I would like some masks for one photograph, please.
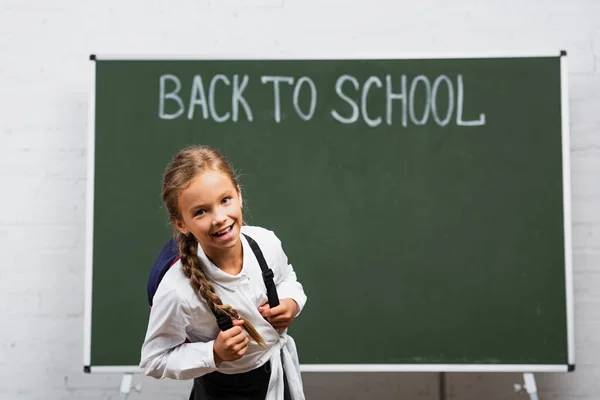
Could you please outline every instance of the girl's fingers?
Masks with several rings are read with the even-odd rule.
[[[287,312],[287,308],[282,304],[279,305],[273,308],[270,308],[260,313],[263,315],[263,317],[272,318],[286,313]]]
[[[243,348],[248,346],[249,340],[246,336],[245,339],[241,342],[235,345],[231,348],[231,350],[237,353],[238,352],[243,349]]]
[[[262,313],[262,312],[267,310],[271,308],[270,307],[268,303],[266,303],[264,304],[260,306],[259,305],[258,311]]]
[[[243,332],[241,332],[241,333],[231,338],[231,346],[229,347],[232,347],[239,344],[244,342],[247,338],[247,335]]]
[[[269,320],[272,324],[276,323],[280,323],[284,322],[291,323],[291,318],[284,314],[280,315],[279,315],[272,317],[270,317]]]

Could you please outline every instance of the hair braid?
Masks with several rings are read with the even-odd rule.
[[[224,314],[235,319],[240,319],[244,321],[243,327],[252,339],[260,345],[264,347],[265,343],[262,337],[253,325],[248,320],[244,320],[234,308],[229,305],[225,305],[215,291],[214,287],[209,279],[205,274],[202,268],[201,262],[197,254],[198,248],[198,243],[192,235],[185,235],[178,231],[176,238],[178,244],[180,256],[184,274],[188,277],[193,288],[199,296],[204,299],[212,311],[220,314]]]

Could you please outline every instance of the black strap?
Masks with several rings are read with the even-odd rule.
[[[263,278],[267,291],[267,295],[270,308],[273,308],[279,305],[279,300],[274,281],[274,273],[268,266],[261,250],[256,241],[246,234],[243,234],[247,240],[258,262],[261,269]],[[212,310],[217,320],[220,330],[224,331],[233,327],[233,324],[229,316],[216,310]]]
[[[233,323],[230,317],[227,315],[216,310],[213,310],[213,314],[214,314],[217,320],[217,323],[221,331],[225,331],[232,328],[233,327]]]
[[[260,267],[262,271],[263,280],[265,284],[267,291],[267,295],[270,308],[273,308],[279,305],[279,301],[278,296],[274,282],[274,275],[273,271],[269,268],[265,260],[262,252],[260,248],[256,242],[248,235],[244,234],[247,240],[259,263]]]

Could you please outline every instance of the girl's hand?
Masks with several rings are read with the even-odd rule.
[[[213,352],[215,364],[218,364],[224,361],[233,361],[242,357],[246,352],[248,348],[249,339],[241,327],[245,321],[241,320],[237,320],[233,319],[232,321],[234,326],[226,331],[220,331],[213,345]]]
[[[288,327],[290,326],[298,311],[298,305],[293,299],[285,298],[280,300],[280,304],[278,306],[271,309],[268,303],[265,303],[258,308],[259,311],[264,318],[280,333]]]

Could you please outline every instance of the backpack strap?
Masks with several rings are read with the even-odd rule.
[[[263,280],[265,284],[267,291],[267,295],[270,308],[273,308],[279,305],[279,300],[278,296],[274,282],[274,275],[273,271],[269,268],[266,262],[262,252],[256,241],[246,234],[243,234],[246,238],[254,254],[257,259],[259,264],[262,271]]]
[[[219,312],[215,310],[212,310],[217,320],[217,322],[218,326],[221,331],[225,331],[233,327],[233,323],[231,319],[228,315]]]
[[[274,273],[268,266],[261,250],[256,241],[246,234],[242,233],[247,240],[257,260],[261,269],[263,278],[267,291],[268,302],[270,307],[273,308],[279,305],[279,300],[274,281]],[[220,330],[224,331],[234,327],[230,317],[224,313],[220,313],[216,310],[212,310],[217,320]]]

